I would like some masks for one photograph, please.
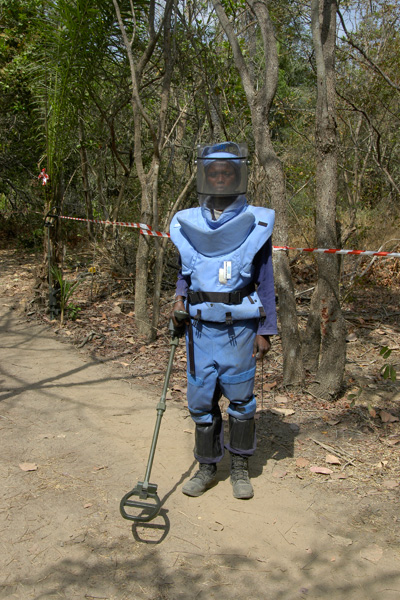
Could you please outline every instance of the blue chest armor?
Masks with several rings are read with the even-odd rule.
[[[268,208],[250,206],[244,203],[232,212],[232,218],[224,214],[216,221],[212,222],[207,219],[205,209],[199,207],[178,212],[172,220],[170,230],[171,239],[179,251],[182,263],[182,274],[191,278],[189,295],[190,303],[189,309],[190,315],[205,321],[220,322],[227,322],[244,319],[258,318],[263,315],[262,305],[253,284],[253,260],[256,254],[271,236],[276,212]]]

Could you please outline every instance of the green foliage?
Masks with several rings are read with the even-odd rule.
[[[30,178],[35,172],[35,168],[41,149],[36,138],[36,131],[33,114],[34,102],[30,85],[30,65],[34,60],[32,54],[36,38],[36,32],[33,22],[39,6],[39,0],[1,0],[0,5],[0,21],[1,25],[0,46],[0,193],[4,193],[15,210],[20,203],[25,206],[33,202],[30,186]]]
[[[350,408],[353,408],[360,397],[363,391],[363,387],[359,387],[356,393],[350,394],[348,394],[347,398],[352,401],[350,403]],[[371,403],[367,403],[367,409],[370,415],[371,416],[375,416],[375,411]]]
[[[338,109],[338,124],[340,159],[339,186],[342,206],[350,213],[352,222],[358,225],[361,208],[378,208],[382,200],[387,208],[388,200],[396,207],[400,191],[400,153],[398,118],[400,106],[400,93],[388,82],[399,82],[400,64],[398,60],[400,45],[400,35],[398,25],[400,9],[398,4],[384,0],[371,3],[363,2],[359,3],[351,2],[341,8],[346,22],[353,24],[349,27],[350,43],[343,31],[338,45],[337,60],[337,87],[339,103]]]
[[[0,0],[0,201],[10,215],[26,213],[26,209],[42,212],[44,202],[62,204],[65,215],[86,217],[85,194],[80,153],[84,146],[88,164],[88,185],[92,200],[92,214],[101,219],[140,220],[139,189],[133,156],[135,147],[129,67],[112,3],[108,0]],[[160,170],[158,218],[161,223],[193,170],[193,151],[196,144],[218,138],[246,140],[254,148],[249,106],[233,60],[232,50],[208,1],[175,2],[172,23],[174,66],[168,112]],[[340,160],[339,179],[339,215],[346,225],[354,220],[360,245],[369,228],[365,211],[378,209],[383,198],[389,208],[398,198],[400,170],[398,114],[400,97],[345,41],[339,41],[337,57],[338,123]],[[313,224],[315,205],[313,186],[315,171],[314,146],[315,70],[309,23],[309,4],[295,0],[271,0],[268,5],[276,36],[279,60],[278,90],[268,118],[275,149],[284,164],[294,234],[299,232],[299,220]],[[348,18],[357,15],[351,34],[394,82],[399,81],[399,60],[400,36],[397,26],[400,7],[385,0],[372,3],[340,3]],[[222,2],[238,35],[239,44],[256,89],[263,85],[265,58],[262,37],[246,0]],[[156,123],[160,110],[160,87],[164,71],[162,35],[156,41],[152,59],[144,66],[140,92],[145,110]],[[148,0],[134,1],[134,19],[129,0],[119,1],[135,59],[142,54],[150,40]],[[262,204],[268,201],[268,192],[259,181],[264,176],[252,168],[250,190]],[[143,130],[144,167],[150,169],[153,147],[147,126]],[[51,174],[46,191],[37,185],[38,164]],[[74,231],[85,237],[84,225],[63,223],[61,228],[66,238]],[[164,3],[156,3],[158,19],[163,15]],[[35,222],[32,244],[40,242]],[[194,193],[187,203],[196,201]],[[79,123],[84,134],[80,139]]]
[[[393,382],[395,382],[397,378],[397,372],[394,366],[389,363],[385,363],[380,370],[382,377],[386,380],[390,379]],[[363,392],[363,388],[359,387],[356,393],[348,394],[347,398],[351,401],[350,406],[352,409]],[[379,354],[382,358],[386,360],[390,357],[392,351],[388,346],[383,346],[380,350]],[[368,409],[371,414],[372,409],[372,405],[368,404]]]
[[[80,282],[78,281],[72,282],[65,279],[62,270],[55,266],[53,266],[51,270],[52,277],[53,277],[57,284],[57,296],[60,307],[60,322],[63,326],[65,312],[73,314],[75,319],[80,309],[73,304],[70,304],[69,301]]]
[[[72,320],[73,321],[77,319],[81,310],[81,308],[75,304],[71,302],[67,305],[67,310],[68,318]]]
[[[380,372],[382,376],[385,380],[389,379],[393,382],[395,382],[397,377],[397,372],[393,365],[389,363],[385,363],[381,368]],[[392,352],[391,348],[385,346],[380,349],[380,354],[385,360],[389,358]]]
[[[350,401],[351,399],[350,407],[353,408],[356,403],[356,402],[360,397],[362,393],[363,390],[360,386],[357,391],[357,392],[349,394],[348,395],[347,397]]]

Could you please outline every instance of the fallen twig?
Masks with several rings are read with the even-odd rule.
[[[349,457],[345,452],[341,450],[325,444],[315,439],[310,437],[310,440],[324,448],[326,450],[335,454],[338,454],[347,461],[348,461],[347,464],[351,464],[355,467],[353,460],[361,460]]]
[[[95,337],[100,337],[104,338],[106,337],[102,334],[98,333],[94,331],[91,331],[77,347],[77,348],[81,348]]]

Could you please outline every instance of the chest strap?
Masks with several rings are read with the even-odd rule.
[[[216,303],[221,303],[229,305],[236,305],[241,304],[244,298],[255,291],[255,283],[251,283],[243,288],[230,292],[214,292],[196,291],[188,290],[188,298],[189,304],[194,305],[205,302]]]

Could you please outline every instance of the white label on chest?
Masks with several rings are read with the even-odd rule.
[[[226,284],[227,280],[231,279],[232,275],[232,265],[231,261],[224,261],[224,267],[219,269],[219,282],[222,284]]]

